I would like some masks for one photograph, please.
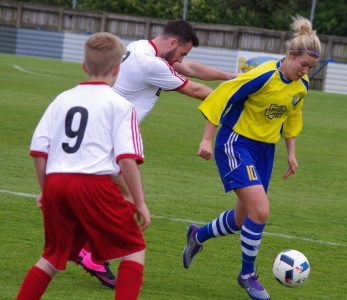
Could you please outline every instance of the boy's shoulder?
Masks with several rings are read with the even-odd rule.
[[[68,100],[75,102],[75,101],[85,103],[95,103],[95,100],[97,100],[97,104],[102,106],[104,105],[109,106],[109,105],[127,110],[134,105],[114,90],[108,84],[101,82],[81,82],[81,83],[69,89],[64,91],[57,95],[54,102],[58,103],[62,101],[64,102]]]

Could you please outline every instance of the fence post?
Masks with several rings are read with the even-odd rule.
[[[333,40],[332,36],[329,36],[328,39],[327,50],[326,54],[326,58],[331,58],[333,53]]]
[[[239,29],[237,28],[235,28],[233,34],[233,40],[232,44],[234,49],[238,49],[239,43],[238,39],[239,37]]]
[[[62,8],[59,9],[58,24],[58,28],[57,28],[59,32],[63,31],[64,17],[64,9]]]
[[[22,4],[18,4],[17,9],[16,27],[19,28],[21,27],[22,21],[22,13],[23,9],[22,8]]]
[[[146,20],[145,27],[144,38],[147,39],[153,38],[151,36],[151,22],[150,20]]]
[[[281,32],[280,35],[280,42],[279,49],[278,49],[280,54],[281,54],[286,52],[286,48],[285,44],[286,40],[286,32]]]
[[[107,19],[107,14],[105,11],[102,16],[101,22],[101,26],[100,30],[101,32],[105,32],[106,31]]]

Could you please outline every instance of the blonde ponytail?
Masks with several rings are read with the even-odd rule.
[[[297,17],[292,17],[293,21],[290,27],[294,33],[293,38],[286,43],[288,50],[292,52],[294,55],[298,56],[306,53],[313,57],[320,58],[321,46],[320,41],[317,35],[315,30],[312,29],[312,26],[309,20],[301,16],[295,16]]]

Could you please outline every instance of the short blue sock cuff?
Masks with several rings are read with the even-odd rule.
[[[266,224],[259,224],[252,221],[248,216],[244,222],[243,226],[244,226],[248,229],[256,233],[262,233],[263,230]]]

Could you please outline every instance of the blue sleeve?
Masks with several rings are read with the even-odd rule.
[[[249,81],[248,81],[244,84],[234,93],[230,99],[232,103],[236,103],[243,100],[249,96],[249,95],[253,94],[262,88],[266,82],[270,79],[274,72],[274,70],[271,70]]]

